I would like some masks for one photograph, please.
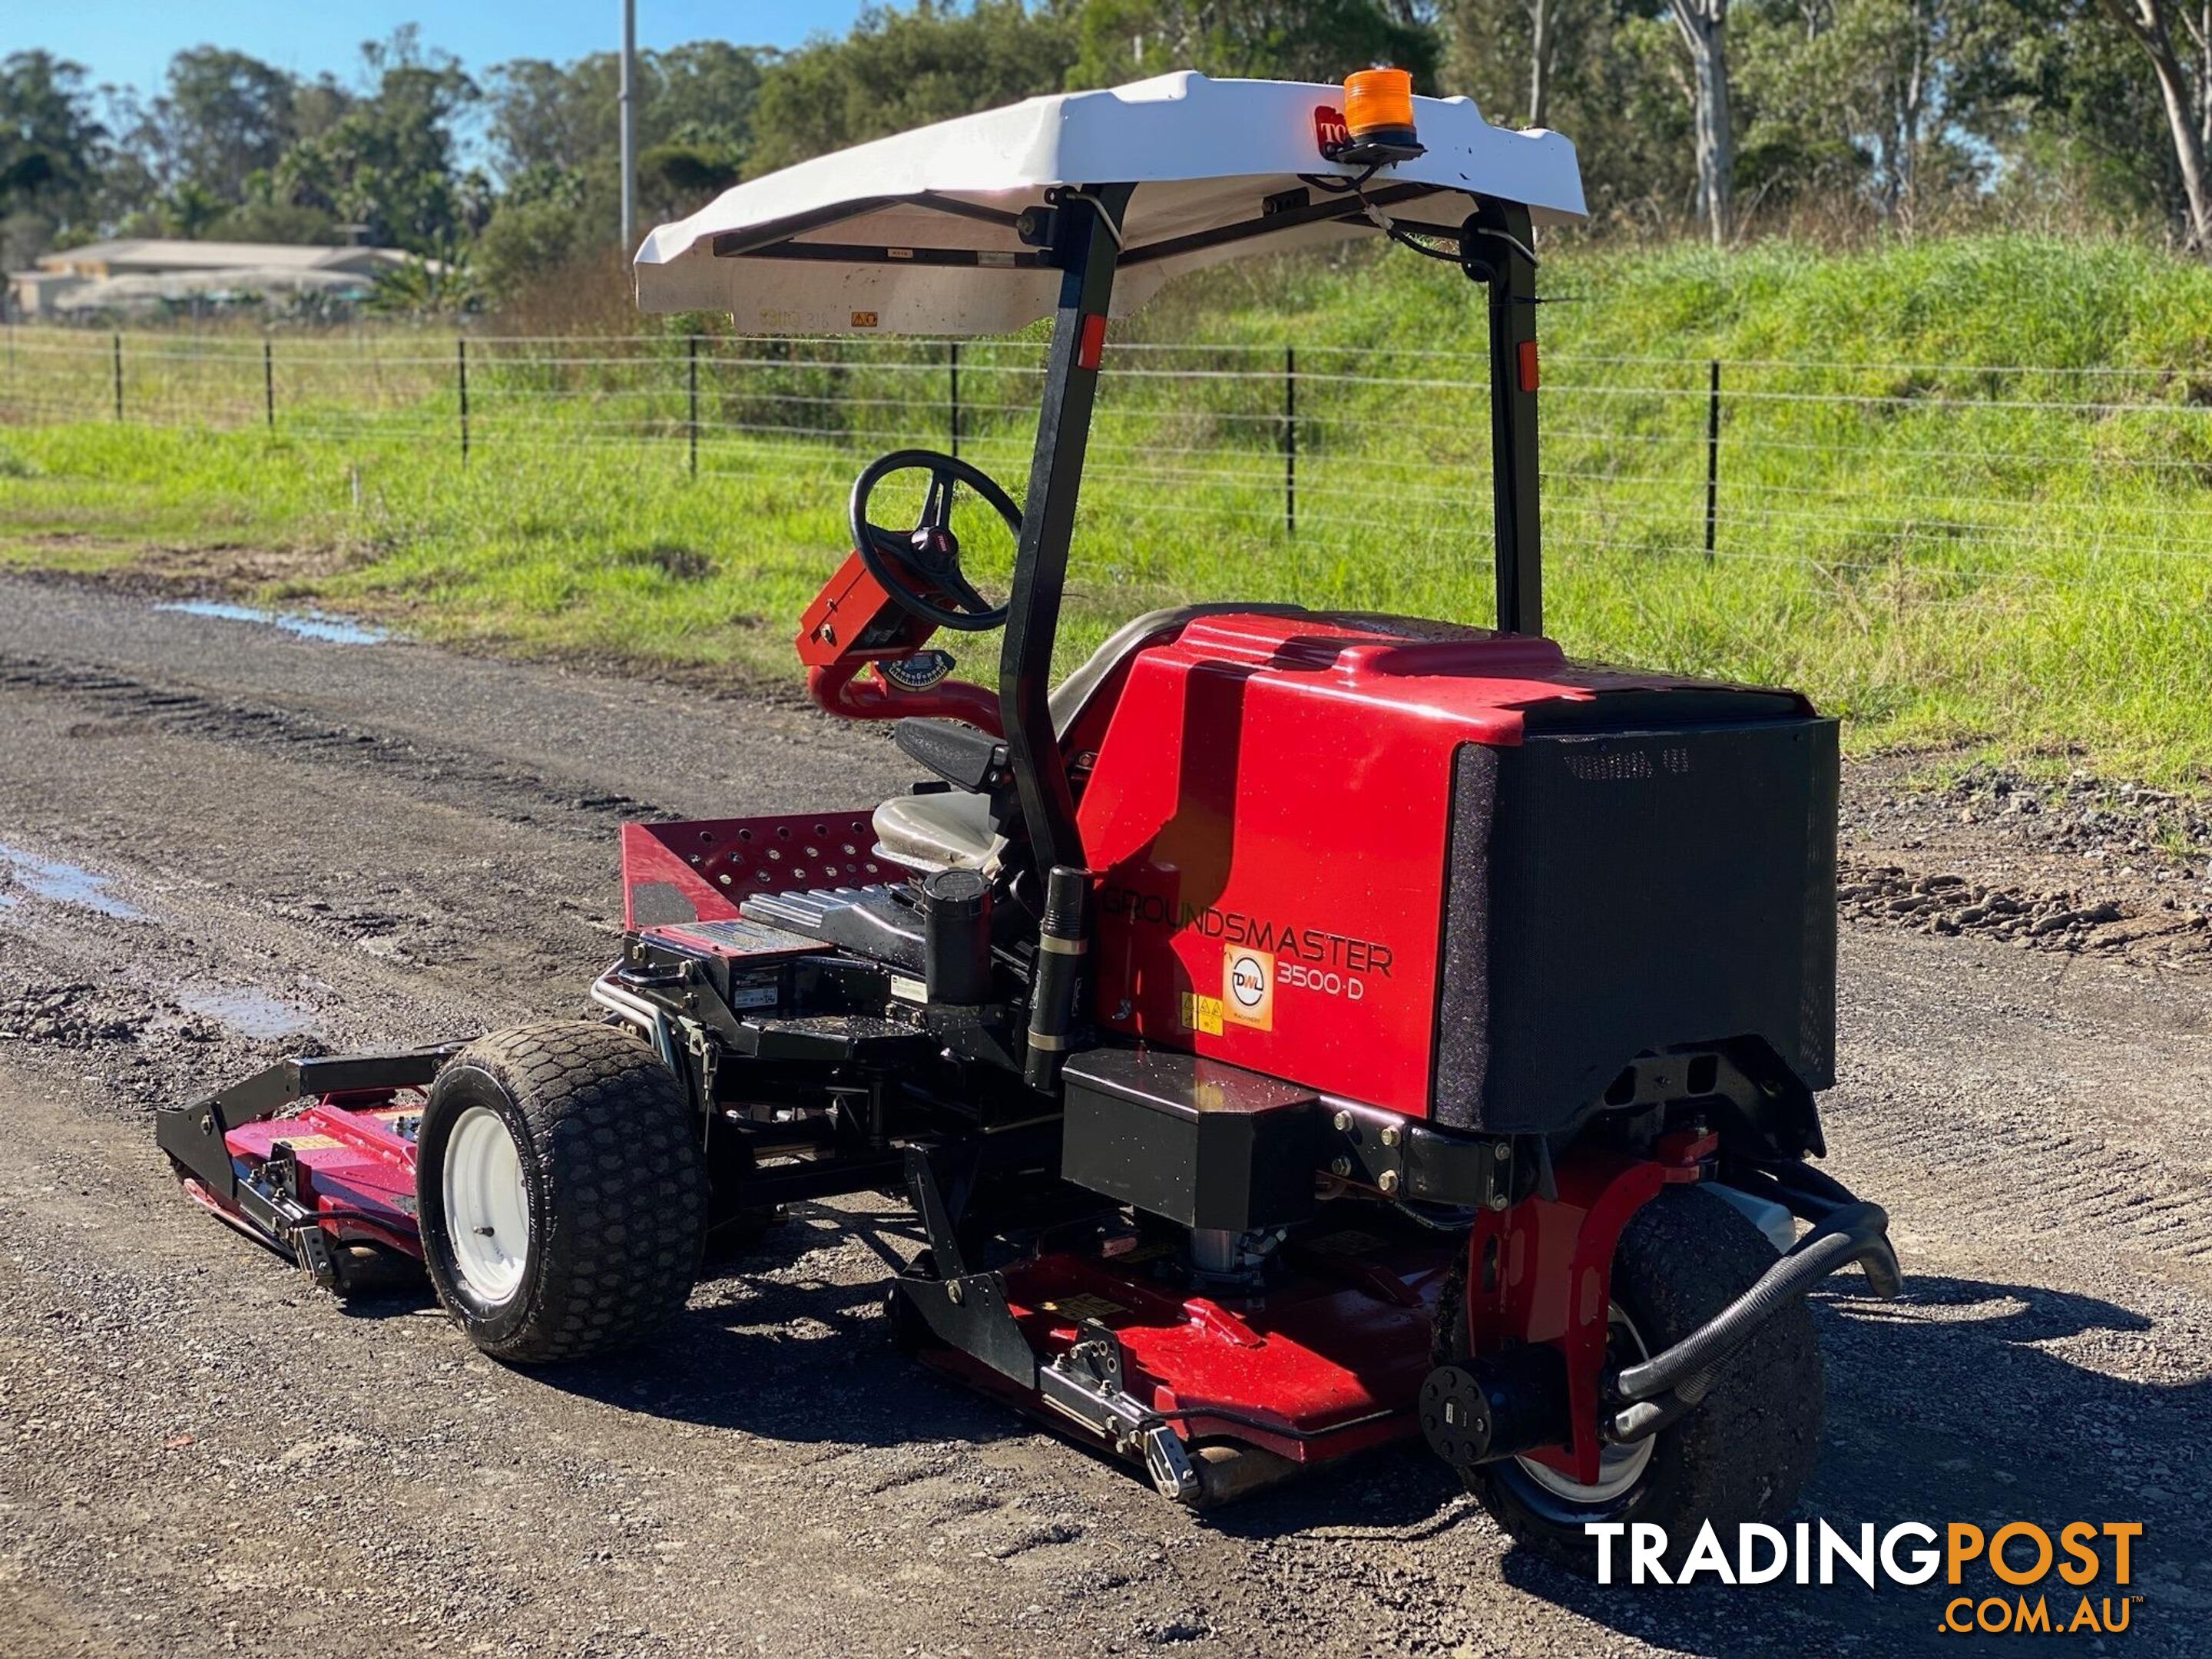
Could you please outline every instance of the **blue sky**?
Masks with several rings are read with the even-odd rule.
[[[564,60],[619,43],[621,0],[484,0],[440,6],[370,0],[227,0],[224,4],[161,3],[159,0],[73,0],[53,5],[9,0],[15,23],[0,31],[0,53],[37,46],[85,65],[93,82],[134,84],[144,92],[156,88],[169,56],[184,48],[207,43],[240,50],[305,76],[329,70],[351,81],[360,44],[410,21],[420,24],[425,45],[454,53],[473,71],[518,56]],[[856,0],[637,0],[640,46],[663,47],[696,39],[721,38],[736,43],[790,46],[820,31],[843,32],[862,5]]]

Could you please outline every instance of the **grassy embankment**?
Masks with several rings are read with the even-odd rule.
[[[1800,685],[1849,717],[1858,744],[1983,744],[2014,755],[2079,755],[2109,772],[2201,781],[2212,752],[2212,273],[2134,246],[1988,238],[1835,256],[1773,244],[1719,261],[1701,250],[1564,253],[1547,265],[1545,331],[1549,629],[1577,654]],[[683,344],[583,352],[632,362],[521,364],[548,348],[471,343],[471,462],[460,467],[449,337],[276,343],[277,432],[264,431],[259,344],[127,340],[125,423],[114,424],[105,338],[58,354],[26,330],[0,386],[0,560],[28,566],[258,571],[260,599],[370,614],[431,638],[749,677],[790,678],[789,623],[843,550],[843,489],[860,459],[899,442],[944,442],[943,347],[883,343],[825,363],[761,366],[758,343],[720,342],[702,358],[701,477],[687,477]],[[1121,351],[1101,408],[1066,644],[1072,655],[1133,610],[1180,598],[1241,594],[1488,619],[1488,493],[1480,314],[1449,268],[1364,252],[1338,263],[1237,267],[1172,290],[1124,337],[1216,343],[1210,352]],[[964,348],[965,452],[1020,489],[1035,343]],[[1702,553],[1705,359],[1729,359],[1718,556]],[[1281,345],[1299,350],[1299,534],[1282,532]],[[1003,568],[1004,538],[980,538],[979,561]]]

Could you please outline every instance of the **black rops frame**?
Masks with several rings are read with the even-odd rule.
[[[1086,323],[1107,316],[1116,265],[1141,263],[1170,251],[1164,245],[1123,250],[1119,229],[1134,186],[1126,184],[1065,191],[1058,198],[1048,261],[1063,272],[1002,649],[1000,702],[1008,750],[1039,870],[1086,867],[1071,791],[1048,706],[1048,678],[1099,368],[1096,356],[1085,361]],[[1532,218],[1527,205],[1482,198],[1459,233],[1462,270],[1488,290],[1492,441],[1497,629],[1534,635],[1541,631],[1541,536],[1535,376],[1523,374],[1522,347],[1536,342],[1536,300]],[[1360,205],[1319,202],[1182,240],[1172,252],[1360,213]],[[1429,193],[1421,186],[1406,186],[1404,196]]]
[[[1002,644],[1000,690],[1004,734],[1038,870],[1086,868],[1073,797],[1048,705],[1048,678],[1099,372],[1098,349],[1120,252],[1120,226],[1134,185],[1123,184],[1064,193],[1054,210],[1050,252],[1062,277]]]
[[[1485,199],[1462,228],[1460,237],[1462,270],[1488,289],[1497,621],[1499,632],[1532,635],[1542,633],[1540,508],[1538,443],[1538,401],[1534,349],[1537,337],[1535,277],[1531,213],[1526,205]],[[1524,373],[1523,347],[1530,352]]]
[[[1443,191],[1416,183],[1332,191],[1317,201],[1301,191],[1271,198],[1255,218],[1132,249],[1121,246],[1121,225],[1135,185],[1124,182],[1048,191],[1049,214],[1010,215],[931,192],[861,199],[714,240],[717,258],[868,260],[1060,269],[1062,278],[1001,652],[1000,696],[1008,753],[1039,870],[1086,868],[1069,781],[1048,708],[1048,680],[1099,370],[1091,321],[1108,315],[1115,269],[1327,221],[1377,217],[1382,208]],[[1488,290],[1497,626],[1501,633],[1538,635],[1542,628],[1540,514],[1534,363],[1525,374],[1522,350],[1537,338],[1532,215],[1525,204],[1478,197],[1476,210],[1458,229],[1407,223],[1391,232],[1457,238],[1462,270]],[[1014,227],[1036,251],[985,258],[978,252],[798,243],[795,238],[893,204],[926,207],[955,217]]]

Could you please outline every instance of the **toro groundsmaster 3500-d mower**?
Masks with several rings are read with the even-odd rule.
[[[898,799],[812,814],[625,826],[623,945],[591,995],[611,1019],[532,1026],[412,1054],[296,1060],[160,1118],[159,1138],[197,1199],[344,1293],[370,1256],[420,1257],[441,1301],[479,1348],[516,1364],[582,1359],[647,1335],[682,1308],[709,1243],[742,1246],[787,1204],[868,1190],[907,1194],[928,1245],[890,1287],[888,1328],[914,1355],[1144,1469],[1168,1498],[1200,1504],[1389,1441],[1424,1437],[1516,1536],[1573,1556],[1590,1520],[1771,1521],[1794,1504],[1815,1457],[1824,1390],[1806,1292],[1849,1262],[1881,1294],[1899,1283],[1883,1215],[1803,1161],[1825,1151],[1814,1092],[1833,1081],[1837,728],[1795,694],[1576,665],[1540,633],[1534,230],[1583,211],[1575,152],[1557,134],[1507,132],[1383,70],[1331,87],[1172,76],[1110,91],[1044,97],[860,147],[744,184],[645,242],[635,270],[648,309],[728,309],[743,332],[997,334],[1052,319],[1026,495],[948,454],[899,449],[862,470],[849,503],[853,553],[803,615],[797,645],[815,701],[838,716],[882,720],[927,779]],[[1255,603],[1193,605],[1134,617],[1055,687],[1048,677],[1108,324],[1176,274],[1235,257],[1382,234],[1460,265],[1488,328],[1494,457],[1496,628]],[[963,491],[1003,519],[1015,547],[1003,605],[963,574],[952,503]],[[995,687],[951,680],[933,635],[1004,629]],[[878,486],[908,472],[927,481],[919,524],[882,524]]]

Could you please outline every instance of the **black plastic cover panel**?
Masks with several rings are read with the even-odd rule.
[[[1596,1106],[1609,1081],[1638,1054],[1689,1045],[1757,1038],[1808,1089],[1832,1084],[1836,966],[1835,831],[1838,768],[1836,722],[1802,718],[1618,732],[1531,733],[1518,747],[1463,746],[1457,760],[1435,1075],[1434,1120],[1446,1126],[1506,1133],[1550,1133],[1569,1127]]]
[[[1079,1186],[1188,1226],[1240,1231],[1294,1223],[1310,1215],[1322,1121],[1320,1097],[1297,1085],[1226,1064],[1166,1049],[1099,1048],[1073,1056],[1065,1065],[1062,1176]]]

